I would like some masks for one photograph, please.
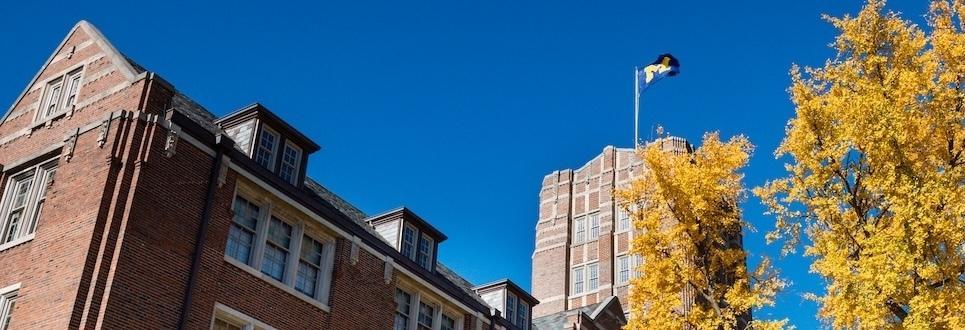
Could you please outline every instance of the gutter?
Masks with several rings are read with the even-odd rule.
[[[201,257],[210,223],[215,194],[218,187],[218,180],[220,172],[224,162],[225,152],[233,146],[234,142],[222,134],[217,134],[215,138],[215,153],[214,158],[209,176],[204,206],[201,215],[201,222],[196,235],[194,251],[192,255],[190,271],[177,328],[180,330],[186,330],[191,307],[193,300],[193,295],[201,265]]]

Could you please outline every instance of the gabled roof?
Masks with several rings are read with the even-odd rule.
[[[119,52],[106,38],[97,28],[85,20],[81,20],[75,24],[47,59],[17,98],[14,101],[0,120],[0,126],[7,118],[31,88],[38,80],[40,76],[53,61],[58,53],[59,54],[71,37],[79,30],[83,30],[90,38],[94,42],[104,51],[113,64],[117,66],[126,79],[133,81],[136,76],[145,71],[143,67],[135,63]]]
[[[596,324],[598,329],[619,329],[627,323],[622,306],[619,300],[616,296],[610,296],[601,302],[551,314],[535,318],[532,323],[534,330],[550,330],[563,329],[571,325],[570,323],[579,318],[585,318]]]

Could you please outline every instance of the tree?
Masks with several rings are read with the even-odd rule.
[[[751,273],[746,268],[746,255],[741,242],[742,229],[746,226],[738,206],[745,196],[741,170],[746,166],[752,146],[742,135],[723,143],[715,133],[705,135],[702,146],[693,152],[681,152],[664,147],[660,140],[640,149],[638,153],[647,169],[625,189],[616,192],[622,206],[631,212],[636,232],[630,252],[642,257],[641,276],[632,281],[630,296],[631,318],[628,329],[733,329],[751,326],[755,328],[778,328],[787,321],[747,323],[752,308],[773,304],[773,297],[784,285],[766,259]]]
[[[944,328],[965,329],[965,155],[965,105],[965,37],[963,33],[964,1],[932,1],[929,18],[930,33],[892,12],[883,13],[884,1],[870,0],[856,17],[825,18],[841,32],[833,44],[838,54],[820,68],[792,69],[790,93],[797,115],[789,121],[784,139],[776,152],[777,157],[790,156],[786,176],[754,190],[776,219],[776,229],[767,235],[770,241],[783,241],[786,253],[793,252],[797,246],[805,245],[805,254],[814,258],[811,270],[825,279],[826,292],[811,295],[820,305],[819,315],[836,328]]]

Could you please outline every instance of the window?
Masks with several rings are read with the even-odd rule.
[[[515,319],[517,304],[517,298],[515,295],[507,293],[507,301],[506,305],[505,318],[511,322],[511,323],[516,324],[516,317]]]
[[[407,225],[403,227],[403,232],[401,246],[401,251],[402,255],[414,260],[415,254],[415,229],[412,227]]]
[[[229,235],[225,254],[231,257],[246,264],[251,263],[251,257],[260,210],[260,207],[239,196],[235,200],[233,221],[229,229]]]
[[[63,88],[63,78],[59,78],[49,83],[46,89],[46,94],[44,98],[44,102],[38,117],[38,121],[44,119],[57,112],[59,106]]]
[[[640,266],[642,265],[643,259],[642,261],[642,256],[638,255],[634,255],[633,260],[633,262],[631,266],[633,267],[633,274],[634,278],[637,278],[641,276]]]
[[[626,231],[630,229],[630,221],[629,212],[621,208],[621,209],[618,210],[618,231]]]
[[[29,168],[11,176],[8,182],[7,187],[0,204],[0,244],[11,242],[21,238],[28,237],[34,233],[36,229],[37,222],[43,210],[49,186],[52,184],[56,169],[56,161],[49,161],[40,165]]]
[[[629,282],[630,277],[630,258],[626,255],[617,257],[617,284],[625,284]]]
[[[63,108],[66,110],[76,104],[78,94],[81,80],[80,70],[76,70],[67,76],[67,87],[65,91],[65,100]]]
[[[323,244],[305,235],[302,240],[299,263],[295,283],[295,289],[313,298],[316,296],[316,290],[321,270],[323,250]]]
[[[292,224],[272,215],[271,207],[262,208],[241,196],[236,196],[234,207],[234,219],[230,225],[225,254],[225,260],[259,278],[267,280],[271,284],[277,286],[298,297],[311,303],[319,302],[324,305],[328,303],[334,259],[334,242],[330,239],[320,239],[304,224]]]
[[[443,314],[441,318],[441,330],[455,330],[456,328],[456,320],[453,318],[447,315]]]
[[[573,295],[577,295],[583,293],[584,289],[584,269],[581,265],[581,267],[577,267],[573,268],[572,273],[572,291]]]
[[[586,225],[586,221],[585,217],[579,217],[574,220],[574,228],[573,243],[578,244],[583,243],[585,240]]]
[[[47,84],[40,108],[36,116],[36,120],[40,121],[61,113],[69,109],[76,104],[81,84],[81,67],[63,76],[58,77],[52,80]]]
[[[599,271],[597,263],[587,265],[588,273],[588,286],[587,291],[595,291],[598,287],[598,283]]]
[[[517,320],[514,324],[518,326],[523,330],[527,330],[529,325],[529,306],[521,300],[518,302],[517,315]]]
[[[282,281],[284,277],[290,247],[292,232],[292,226],[272,216],[269,225],[262,266],[262,272],[277,280]]]
[[[424,302],[420,302],[420,307],[418,317],[418,329],[423,330],[431,330],[433,322],[434,308]]]
[[[431,269],[432,263],[432,256],[433,240],[426,235],[422,234],[419,240],[417,258],[417,263],[421,266],[426,269]]]
[[[397,289],[395,300],[397,305],[394,323],[393,330],[408,330],[411,295],[401,289]]]
[[[590,232],[588,240],[594,240],[598,238],[600,233],[600,228],[599,213],[594,213],[589,216],[590,224]]]
[[[298,177],[298,170],[301,160],[301,149],[290,143],[286,143],[283,153],[282,152],[281,167],[279,173],[280,177],[291,184],[295,184]]]
[[[216,316],[214,323],[213,330],[243,330],[245,325],[239,322],[236,322],[217,317]]]
[[[272,328],[272,327],[251,317],[220,303],[216,303],[214,316],[211,322],[211,329],[218,330],[263,330]]]
[[[274,159],[279,138],[277,134],[265,127],[261,132],[255,156],[255,161],[259,164],[272,171],[274,170]]]
[[[17,299],[18,293],[17,289],[13,289],[8,291],[5,293],[0,294],[0,330],[8,330],[11,322]]]

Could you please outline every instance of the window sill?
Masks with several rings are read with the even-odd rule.
[[[225,261],[241,269],[258,278],[263,280],[276,287],[326,312],[330,313],[331,311],[329,306],[321,302],[299,292],[293,288],[288,286],[283,283],[276,280],[256,269],[248,265],[234,259],[228,256],[224,256]]]
[[[27,242],[33,240],[35,236],[35,234],[29,234],[6,243],[0,244],[0,251],[3,251],[14,247]]]
[[[31,127],[31,130],[36,130],[43,127],[47,127],[51,126],[53,122],[57,121],[64,117],[66,117],[68,113],[72,113],[74,109],[66,109],[65,110],[37,120]]]

